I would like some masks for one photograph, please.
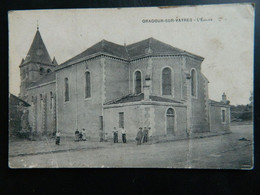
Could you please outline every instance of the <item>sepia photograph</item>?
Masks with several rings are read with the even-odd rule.
[[[254,28],[255,9],[252,3],[237,4],[127,8],[85,9],[13,10],[8,12],[9,52],[9,168],[167,168],[190,169],[229,169],[250,170],[254,168],[253,103]]]

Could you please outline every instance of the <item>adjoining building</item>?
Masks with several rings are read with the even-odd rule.
[[[11,137],[19,135],[23,130],[22,123],[23,114],[30,106],[30,104],[29,104],[23,100],[14,95],[10,93],[9,94],[9,136]],[[26,129],[29,131],[30,131],[30,129]],[[26,122],[28,121],[23,121]]]
[[[20,67],[21,81],[20,96],[31,105],[29,112],[29,118],[32,130],[41,133],[52,133],[59,129],[63,135],[74,136],[75,130],[85,128],[89,138],[99,138],[100,134],[105,139],[112,137],[112,131],[114,127],[120,128],[124,127],[127,131],[128,138],[135,138],[139,127],[150,127],[149,136],[187,136],[192,133],[215,131],[229,131],[230,119],[230,107],[224,93],[221,102],[210,100],[208,96],[208,81],[201,71],[201,64],[204,58],[172,46],[155,39],[151,38],[129,45],[119,45],[105,40],[101,41],[60,65],[56,62],[55,58],[51,60],[38,29],[26,58],[22,60]]]

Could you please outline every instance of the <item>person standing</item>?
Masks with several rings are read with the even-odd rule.
[[[142,140],[143,136],[142,127],[140,127],[138,132],[137,135],[136,139],[137,141],[137,145],[141,145]]]
[[[146,143],[147,141],[148,134],[148,130],[147,127],[144,127],[143,136],[143,143]]]
[[[79,141],[79,133],[78,129],[76,129],[75,134],[75,141]]]
[[[60,132],[58,130],[56,133],[56,145],[60,145]]]
[[[82,132],[82,140],[85,141],[86,141],[86,131],[83,127]]]
[[[114,127],[113,134],[114,139],[114,143],[118,143],[118,130],[117,132],[116,127]]]
[[[122,139],[123,143],[126,143],[126,130],[123,126],[123,128],[121,128],[122,135]]]

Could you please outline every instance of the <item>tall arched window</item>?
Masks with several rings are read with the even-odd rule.
[[[175,126],[175,113],[173,108],[169,108],[166,113],[166,124],[167,134],[174,134],[175,132],[174,128]]]
[[[40,111],[42,109],[43,99],[43,97],[41,93],[40,95]]]
[[[162,72],[162,95],[172,95],[172,81],[171,76],[172,72],[171,74],[171,69],[167,67],[168,68],[164,68]]]
[[[65,95],[64,93],[65,97],[65,102],[68,101],[69,101],[69,83],[68,78],[65,78],[64,82],[64,86],[65,90],[64,89]]]
[[[134,75],[134,88],[135,94],[138,94],[142,92],[142,76],[140,71],[136,71]]]
[[[191,95],[195,97],[196,97],[197,91],[197,77],[195,69],[192,69],[191,72]]]
[[[50,93],[50,109],[52,109],[53,103],[53,95],[51,91]]]
[[[85,73],[85,98],[87,98],[91,97],[91,83],[90,72],[88,71],[86,72]]]

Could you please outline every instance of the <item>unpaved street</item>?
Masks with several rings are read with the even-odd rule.
[[[185,140],[154,144],[150,145],[144,145],[138,146],[133,143],[123,144],[122,143],[114,144],[108,147],[92,149],[86,149],[75,151],[69,151],[54,153],[33,155],[12,157],[9,158],[9,163],[10,167],[21,167],[25,168],[42,167],[104,167],[134,167],[187,168],[213,168],[238,169],[243,168],[248,169],[252,167],[252,125],[242,125],[240,126],[231,126],[232,133],[224,135],[190,140]]]

